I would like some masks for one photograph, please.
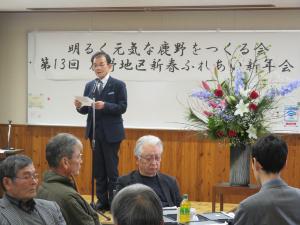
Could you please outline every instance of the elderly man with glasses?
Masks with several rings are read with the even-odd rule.
[[[2,199],[0,199],[0,225],[35,225],[39,224],[48,225],[64,225],[66,224],[59,207],[55,202],[38,199],[35,200],[38,182],[38,176],[31,159],[24,155],[14,155],[6,158],[0,165],[0,181],[5,193]]]
[[[136,162],[138,166],[138,170],[133,171],[127,175],[119,177],[117,181],[116,190],[118,192],[123,188],[127,186],[132,184],[139,183],[143,184],[152,188],[159,197],[161,201],[163,207],[174,206],[179,206],[182,199],[180,195],[179,189],[175,178],[159,172],[162,153],[163,151],[163,145],[161,141],[158,137],[149,135],[139,138],[136,144],[134,152],[136,158]]]

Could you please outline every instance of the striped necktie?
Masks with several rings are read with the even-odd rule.
[[[102,94],[101,93],[103,89],[103,83],[100,79],[99,82],[98,81],[97,86],[98,94]]]

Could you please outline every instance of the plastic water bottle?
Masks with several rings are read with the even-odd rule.
[[[183,197],[183,199],[180,205],[179,216],[179,222],[182,223],[188,223],[190,220],[190,214],[191,204],[188,199],[188,195],[186,194],[184,194]]]

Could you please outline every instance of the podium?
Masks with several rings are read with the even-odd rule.
[[[0,149],[0,161],[4,160],[7,157],[11,155],[14,155],[20,153],[24,151],[23,149]],[[0,186],[0,198],[2,197],[3,193],[3,191],[1,185]]]

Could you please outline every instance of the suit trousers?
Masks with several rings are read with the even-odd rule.
[[[118,171],[118,164],[119,160],[118,153],[121,142],[109,143],[103,138],[100,136],[96,135],[95,140],[95,149],[93,161],[95,178],[96,180],[96,194],[101,203],[105,205],[110,204],[113,198],[113,193],[115,189],[116,182],[119,174]]]

